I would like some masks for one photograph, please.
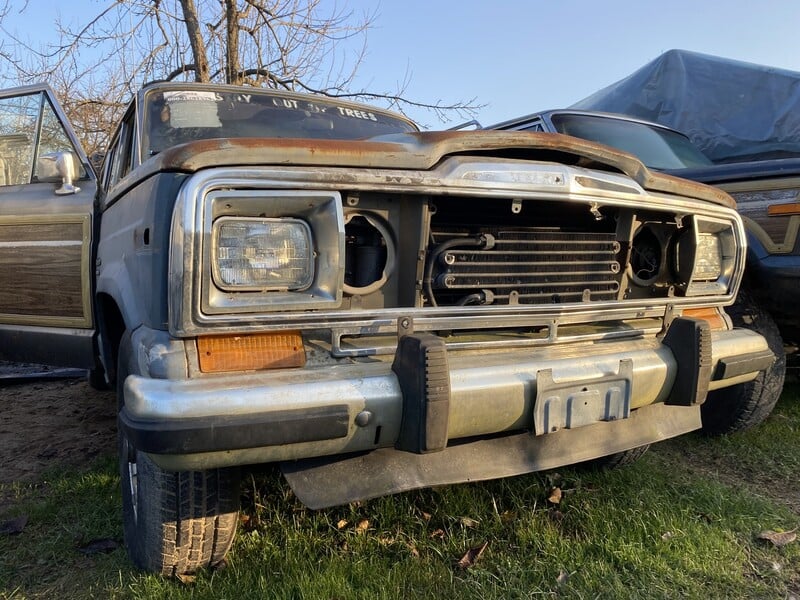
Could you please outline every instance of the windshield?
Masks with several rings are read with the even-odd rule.
[[[705,166],[713,164],[704,154],[694,146],[686,136],[672,130],[651,126],[645,123],[600,116],[557,114],[552,116],[552,122],[558,132],[605,144],[630,153],[636,156],[648,167],[659,170],[676,169]]]
[[[143,144],[143,160],[173,145],[200,139],[253,137],[284,138],[358,139],[387,134],[417,131],[411,123],[383,112],[353,104],[340,103],[311,96],[278,94],[267,90],[245,88],[241,91],[197,90],[152,90],[145,96]]]

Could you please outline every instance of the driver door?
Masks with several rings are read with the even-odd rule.
[[[49,87],[43,84],[0,91],[0,359],[5,360],[82,367],[94,367],[94,320],[92,302],[92,235],[97,182],[88,160]]]

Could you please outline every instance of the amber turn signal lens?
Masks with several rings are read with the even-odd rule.
[[[767,211],[769,216],[800,215],[800,203],[796,203],[776,204],[768,206]]]
[[[725,330],[727,327],[724,317],[720,314],[718,309],[714,308],[705,307],[703,308],[699,308],[687,309],[682,312],[683,316],[704,320],[708,322],[711,330]]]
[[[265,334],[215,336],[201,337],[197,339],[200,370],[205,373],[302,367],[306,361],[302,338],[299,332],[278,332]]]

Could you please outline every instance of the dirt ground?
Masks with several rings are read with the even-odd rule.
[[[74,466],[86,464],[99,454],[114,453],[116,442],[116,400],[113,392],[99,392],[90,388],[85,377],[72,377],[64,379],[32,378],[25,381],[10,378],[7,370],[0,366],[0,469],[0,484],[39,482],[44,471],[55,466]],[[0,515],[7,506],[5,500],[0,496]]]

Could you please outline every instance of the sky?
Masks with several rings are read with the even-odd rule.
[[[403,95],[418,101],[450,103],[466,100],[481,105],[474,116],[483,126],[537,111],[569,105],[622,78],[668,50],[678,48],[792,70],[800,71],[800,0],[670,0],[658,3],[646,0],[424,0],[322,0],[328,5],[375,13],[374,26],[368,33],[366,54],[355,85],[380,91],[394,90],[399,82],[411,77]],[[21,34],[45,39],[57,14],[92,15],[106,3],[98,0],[28,0],[38,17],[9,22]],[[453,126],[465,119],[452,114],[450,122],[442,122],[425,110],[407,109],[407,114],[425,127],[438,128]]]

